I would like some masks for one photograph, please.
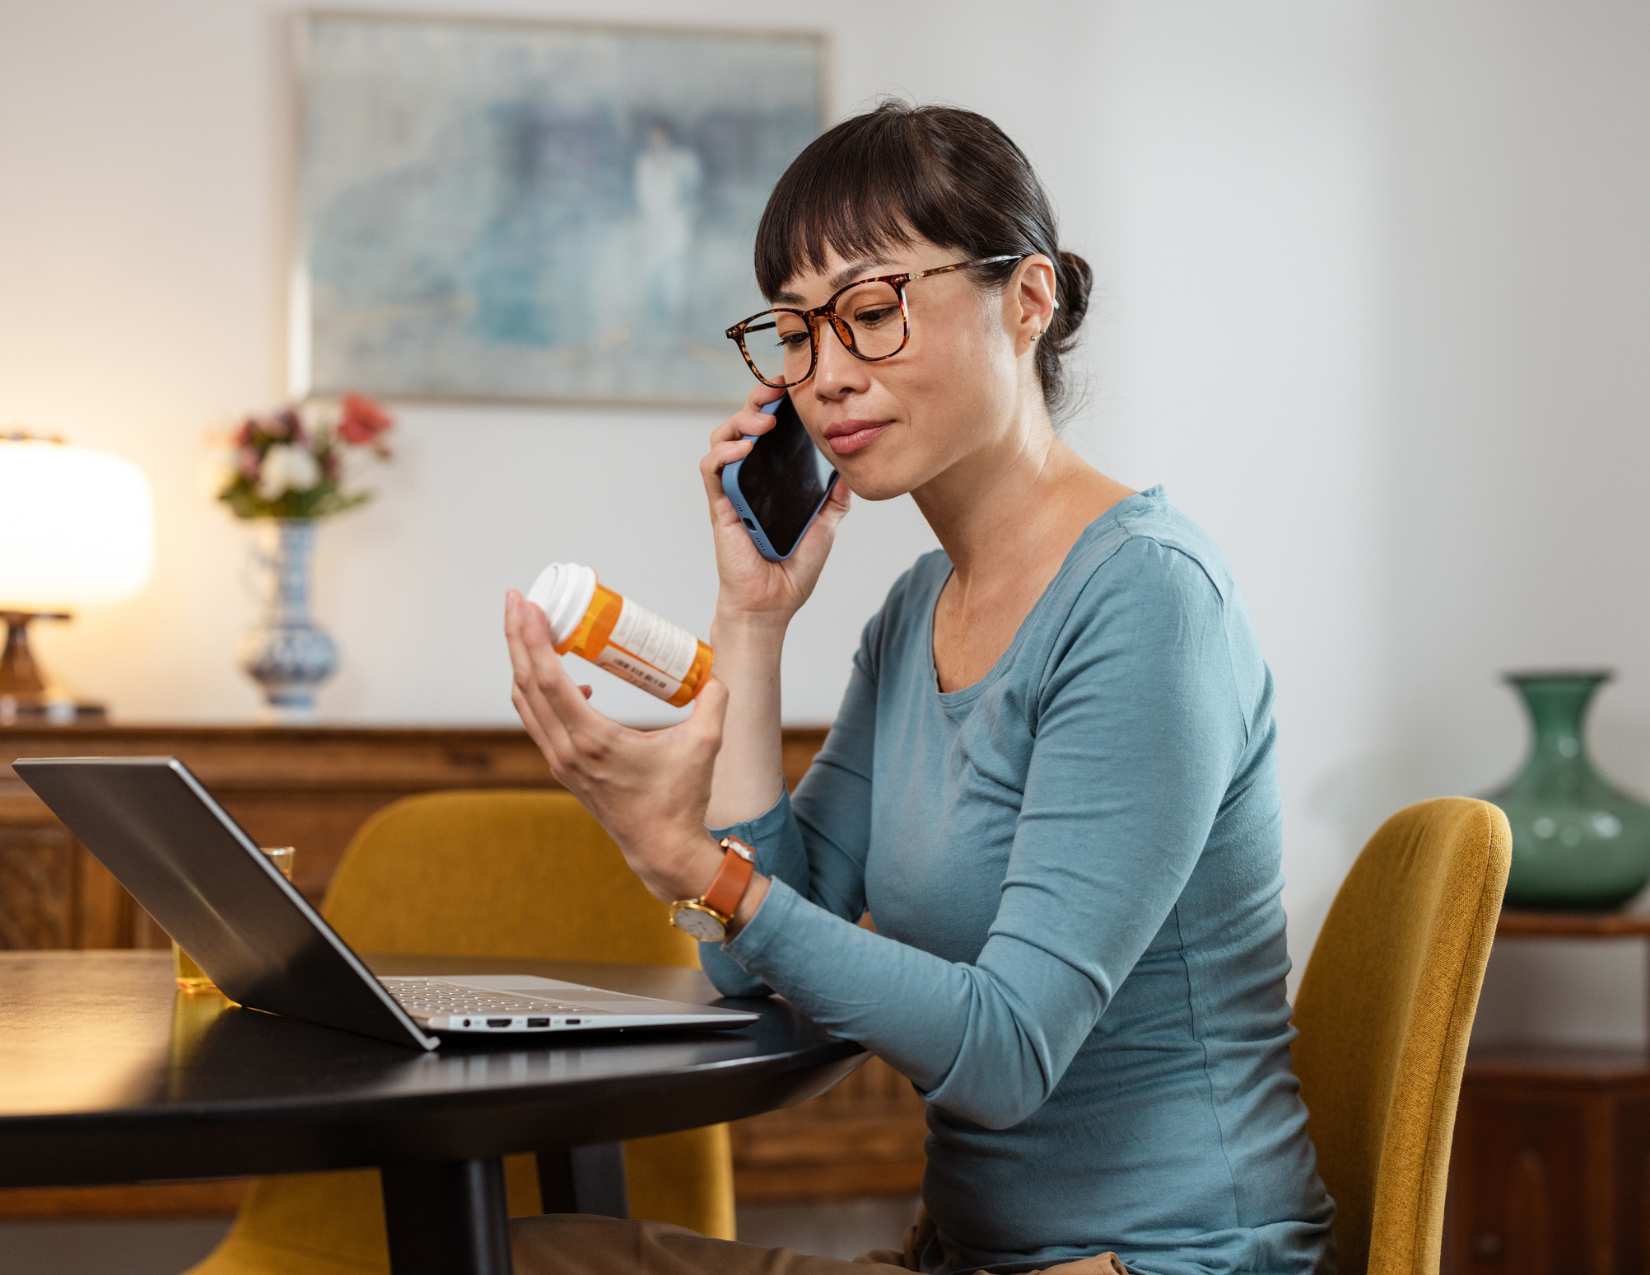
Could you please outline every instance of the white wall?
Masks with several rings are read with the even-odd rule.
[[[1241,6],[1152,0],[836,4],[793,13],[743,0],[531,4],[443,0],[431,10],[744,25],[817,24],[834,37],[834,104],[844,114],[890,90],[985,111],[1027,147],[1100,281],[1089,337],[1090,403],[1068,433],[1082,452],[1133,486],[1161,482],[1232,558],[1279,684],[1292,946],[1301,961],[1347,863],[1386,812],[1428,794],[1482,790],[1517,765],[1524,726],[1495,672],[1513,665],[1602,661],[1623,671],[1600,705],[1595,739],[1607,770],[1650,790],[1650,688],[1644,356],[1650,280],[1649,13],[1616,0],[1549,6],[1529,0],[1254,0]],[[146,594],[40,638],[53,667],[130,720],[246,720],[256,703],[231,656],[254,605],[239,585],[245,534],[212,503],[200,479],[203,434],[282,397],[283,278],[291,240],[294,96],[285,36],[292,7],[272,0],[0,0],[0,418],[63,431],[143,463],[160,497],[160,569]],[[344,649],[344,668],[321,701],[332,721],[508,721],[499,598],[553,556],[588,561],[651,607],[704,630],[714,583],[694,464],[717,412],[408,406],[378,504],[324,529],[318,607]],[[787,718],[828,720],[859,628],[896,574],[933,540],[908,502],[858,505],[787,654]],[[1603,1037],[1641,1028],[1619,1008],[1637,968],[1625,957],[1598,972],[1609,995],[1563,1030]],[[1512,975],[1492,981],[1485,1022],[1512,1031],[1530,1012],[1495,988],[1533,985]],[[654,701],[606,683],[599,702],[629,720],[661,720]]]
[[[1650,8],[1608,0],[1562,5],[1486,0],[1406,3],[1385,17],[1384,346],[1382,447],[1389,481],[1380,495],[1389,614],[1381,629],[1387,669],[1381,729],[1341,788],[1346,809],[1376,808],[1437,791],[1483,792],[1518,766],[1526,735],[1515,699],[1492,675],[1507,668],[1595,664],[1620,670],[1620,682],[1600,693],[1592,736],[1601,769],[1622,784],[1650,796],[1650,417],[1650,308]],[[1525,941],[1497,947],[1480,1019],[1480,1035],[1564,1034],[1620,1044],[1644,1039],[1644,954],[1641,944],[1563,945]]]
[[[1351,769],[1379,722],[1383,678],[1381,566],[1377,160],[1374,68],[1368,17],[1361,5],[1267,4],[1130,4],[1105,7],[1086,111],[1098,131],[1086,165],[1095,214],[1076,221],[1106,285],[1093,341],[1100,362],[1086,452],[1102,466],[1135,486],[1156,481],[1222,545],[1240,580],[1277,681],[1292,946],[1299,967],[1344,871],[1375,824],[1341,819],[1316,797],[1326,778]]]

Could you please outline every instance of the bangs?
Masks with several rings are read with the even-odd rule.
[[[1044,400],[1052,416],[1069,405],[1061,360],[1072,348],[1088,305],[1093,273],[1079,255],[1060,250],[1054,211],[1025,153],[992,121],[974,112],[947,106],[916,106],[888,99],[872,111],[840,122],[806,147],[777,181],[758,226],[754,252],[757,283],[770,304],[799,276],[824,272],[832,253],[846,261],[888,258],[923,241],[954,252],[964,260],[1004,256],[1012,261],[969,267],[975,285],[987,290],[1003,286],[1026,257],[1044,255],[1055,268],[1055,309],[1034,356]]]
[[[1006,143],[1029,176],[1030,168],[1022,153],[990,122],[962,111],[944,114],[970,117],[961,137],[954,118],[943,128],[931,127],[936,108],[918,111],[899,103],[887,103],[875,111],[843,122],[811,143],[787,169],[772,193],[756,234],[755,265],[759,288],[770,301],[796,275],[824,270],[830,251],[847,260],[879,256],[922,240],[963,251],[969,257],[1039,251],[1003,214],[1016,201],[1000,170],[1001,146]],[[975,146],[966,134],[982,127],[996,135]],[[988,165],[975,158],[997,151],[998,165]],[[994,204],[999,216],[982,219],[978,211]]]

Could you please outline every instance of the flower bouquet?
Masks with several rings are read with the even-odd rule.
[[[308,403],[266,416],[248,417],[234,434],[229,466],[216,495],[240,518],[319,519],[360,505],[372,498],[369,491],[345,492],[345,456],[363,452],[381,460],[391,455],[382,438],[394,421],[378,403],[357,394],[345,394],[337,404]]]
[[[226,471],[217,485],[217,496],[240,518],[254,521],[259,543],[254,559],[263,581],[263,618],[241,641],[240,665],[264,690],[263,718],[276,722],[316,721],[315,691],[336,669],[339,655],[331,638],[310,614],[310,566],[318,520],[365,503],[372,493],[346,490],[346,461],[355,454],[386,460],[390,454],[382,439],[394,422],[381,406],[362,396],[347,393],[337,404],[312,403],[245,420],[233,436]]]

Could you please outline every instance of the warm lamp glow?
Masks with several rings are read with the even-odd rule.
[[[154,520],[149,484],[139,466],[118,456],[47,440],[0,437],[0,610],[43,612],[115,600],[135,594],[147,582],[153,566]]]

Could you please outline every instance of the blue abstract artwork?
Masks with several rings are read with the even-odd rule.
[[[300,245],[293,289],[291,364],[296,393],[332,394],[350,390],[392,397],[721,404],[742,398],[754,382],[724,329],[764,306],[752,277],[753,234],[770,190],[785,166],[823,127],[824,47],[819,37],[322,14],[304,19]]]

